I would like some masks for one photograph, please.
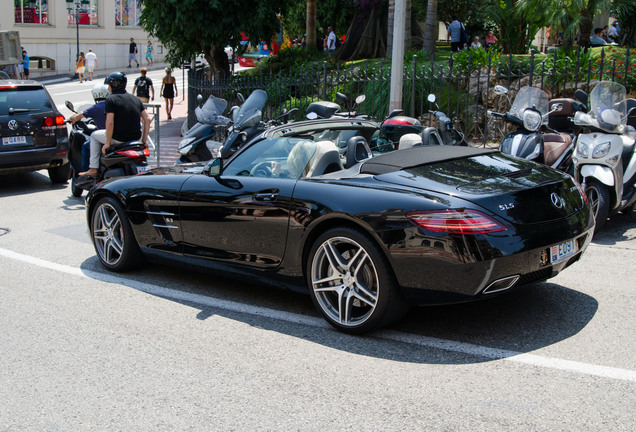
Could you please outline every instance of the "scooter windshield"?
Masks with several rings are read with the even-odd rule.
[[[599,128],[609,132],[617,132],[617,129],[627,124],[627,115],[626,90],[624,86],[615,82],[605,81],[600,81],[591,92],[589,98],[589,113],[598,123]]]
[[[262,111],[267,101],[267,93],[264,91],[259,89],[252,92],[238,110],[234,111],[233,119],[235,128],[240,128],[245,125],[241,124],[247,120],[253,121],[253,113],[256,111]]]
[[[520,88],[509,111],[510,114],[520,119],[523,119],[523,114],[526,109],[532,109],[538,111],[542,117],[542,123],[548,123],[549,99],[545,91],[535,87],[526,86],[521,88]]]
[[[196,117],[198,122],[206,124],[225,124],[229,122],[229,119],[221,115],[227,107],[227,101],[223,99],[211,95],[201,108],[197,107],[195,110]]]

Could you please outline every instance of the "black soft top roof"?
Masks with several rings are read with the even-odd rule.
[[[399,171],[408,168],[451,160],[465,158],[485,154],[495,153],[497,150],[487,149],[481,149],[469,147],[451,146],[421,146],[407,149],[399,150],[371,158],[361,164],[360,173],[376,175]]]

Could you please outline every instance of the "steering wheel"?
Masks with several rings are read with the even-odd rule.
[[[264,161],[255,165],[250,171],[250,176],[257,177],[274,177],[280,170],[280,164],[275,161]]]

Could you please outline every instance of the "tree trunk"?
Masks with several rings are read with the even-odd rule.
[[[586,7],[581,12],[581,16],[582,18],[580,26],[580,33],[579,46],[583,47],[587,50],[589,46],[589,42],[593,28],[593,19],[596,7],[596,1],[589,0]]]
[[[435,38],[437,23],[437,0],[428,0],[425,24],[424,35],[423,49],[426,53],[431,54],[435,53],[436,46],[435,42]]]
[[[394,18],[395,6],[395,0],[389,0],[388,7],[387,35],[386,50],[386,56],[389,57],[391,56],[393,43]]]
[[[305,46],[306,50],[310,50],[313,51],[317,49],[316,36],[316,0],[307,0],[306,25],[306,41]]]
[[[204,50],[204,55],[210,67],[212,74],[215,78],[219,76],[220,71],[221,78],[225,78],[229,77],[230,73],[230,66],[227,55],[225,52],[224,47],[210,45],[207,50]]]
[[[384,57],[386,53],[386,42],[387,28],[386,9],[381,7],[376,6],[371,10],[369,15],[359,20],[355,17],[347,32],[345,43],[342,47],[339,54],[339,58],[346,61],[359,59]]]

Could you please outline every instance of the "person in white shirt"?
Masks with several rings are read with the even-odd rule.
[[[479,37],[477,36],[475,36],[472,43],[471,44],[471,48],[473,49],[477,49],[482,47],[479,41]]]
[[[87,54],[85,56],[85,60],[86,72],[87,70],[89,76],[88,78],[90,82],[91,80],[92,82],[94,69],[97,67],[97,58],[95,54],[92,50],[93,49],[89,49]]]
[[[334,31],[333,30],[332,26],[328,26],[328,31],[327,46],[329,55],[331,56],[335,53],[336,47],[336,36]]]

